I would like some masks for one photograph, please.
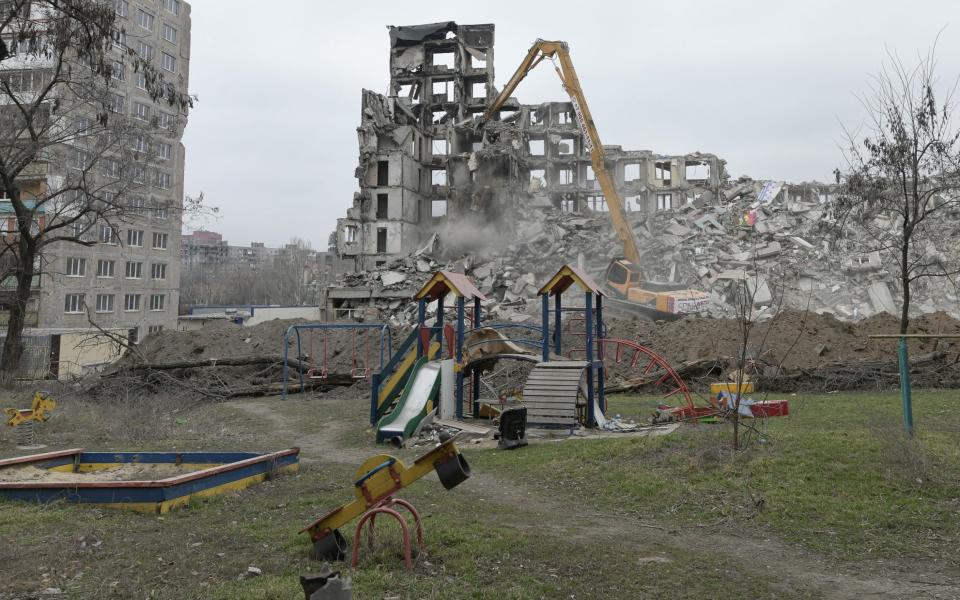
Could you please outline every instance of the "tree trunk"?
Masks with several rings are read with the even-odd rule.
[[[900,320],[900,334],[906,334],[909,326],[910,286],[910,274],[908,265],[909,253],[910,236],[905,233],[902,241],[901,256],[901,275],[902,297],[902,306]]]
[[[34,273],[34,261],[33,252],[29,251],[30,245],[21,240],[18,270],[16,275],[17,287],[14,301],[10,307],[6,337],[4,343],[0,373],[8,378],[12,378],[18,371],[22,357],[23,350],[22,335],[26,320],[27,308],[29,301]]]

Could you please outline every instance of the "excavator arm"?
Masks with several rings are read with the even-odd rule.
[[[593,169],[607,203],[612,222],[618,237],[622,241],[624,256],[628,261],[639,267],[640,255],[633,232],[627,220],[623,201],[618,192],[614,180],[606,168],[604,150],[569,53],[569,46],[563,41],[549,41],[538,39],[533,45],[519,67],[502,90],[484,113],[484,120],[489,119],[501,109],[519,84],[533,68],[545,59],[557,59],[560,65],[554,64],[564,88],[571,100],[577,121],[582,133],[584,146],[590,152]]]

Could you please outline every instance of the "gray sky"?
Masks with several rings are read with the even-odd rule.
[[[890,49],[911,62],[939,36],[938,57],[940,78],[952,83],[960,73],[960,6],[956,0],[770,1],[558,1],[533,3],[491,0],[470,3],[405,1],[325,2],[309,0],[193,0],[190,88],[201,100],[191,115],[186,134],[186,194],[205,193],[209,204],[219,207],[222,216],[206,225],[236,244],[260,241],[277,246],[296,236],[309,240],[316,249],[324,249],[338,217],[350,206],[354,190],[361,87],[384,93],[389,83],[387,26],[454,20],[461,24],[495,23],[496,86],[502,87],[536,37],[569,42],[572,56],[604,143],[664,153],[712,152],[727,160],[729,174],[793,181],[829,179],[840,162],[841,123],[856,126],[864,117],[857,95],[863,93]],[[517,98],[526,103],[566,100],[551,65],[542,65],[518,87]]]

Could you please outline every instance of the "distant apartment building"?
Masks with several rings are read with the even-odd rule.
[[[41,275],[28,325],[41,328],[87,328],[89,316],[102,328],[128,330],[135,341],[149,332],[176,328],[180,270],[181,218],[185,150],[182,141],[188,115],[162,101],[154,102],[147,92],[144,75],[118,64],[113,83],[114,112],[157,125],[149,140],[139,141],[157,159],[141,174],[143,178],[135,193],[127,194],[124,219],[112,227],[102,222],[83,233],[90,246],[62,241],[45,247]],[[190,4],[183,0],[112,0],[123,34],[117,38],[112,53],[134,52],[157,67],[168,82],[185,94],[188,90],[191,36]],[[79,166],[84,148],[72,146],[35,166],[42,185],[55,185],[59,175]],[[9,217],[0,201],[0,225]]]

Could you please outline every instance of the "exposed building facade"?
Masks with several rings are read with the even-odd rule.
[[[135,341],[150,332],[176,328],[179,297],[181,226],[185,150],[181,140],[187,121],[186,112],[151,99],[142,76],[129,68],[115,74],[112,91],[116,96],[116,112],[155,125],[144,150],[155,157],[136,190],[126,195],[125,217],[113,226],[98,224],[84,234],[86,241],[97,242],[89,247],[64,241],[45,248],[42,280],[39,288],[38,325],[43,328],[87,327],[89,314],[99,326],[109,329],[126,329]],[[189,79],[191,32],[190,4],[183,0],[114,0],[114,4],[124,36],[116,42],[113,51],[119,54],[131,50],[158,67],[166,80],[186,95]],[[50,175],[77,167],[68,157],[84,150],[81,146],[71,147],[48,166]]]
[[[513,98],[481,128],[477,124],[496,92],[494,85],[494,25],[461,25],[446,23],[390,28],[390,91],[386,96],[364,89],[359,134],[360,164],[356,172],[360,188],[346,217],[337,221],[337,252],[343,258],[352,259],[357,270],[370,269],[415,250],[451,217],[478,216],[493,221],[508,218],[510,208],[520,202],[550,210],[572,212],[608,210],[595,176],[570,102],[523,105]],[[725,163],[713,154],[696,153],[680,156],[662,156],[649,151],[624,151],[620,146],[605,146],[606,155],[627,211],[668,210],[689,202],[712,202],[718,197]]]

